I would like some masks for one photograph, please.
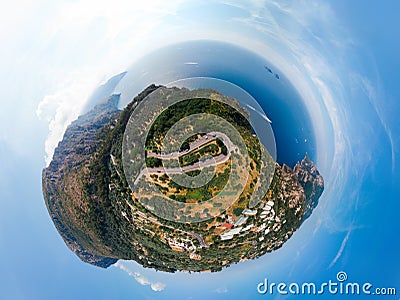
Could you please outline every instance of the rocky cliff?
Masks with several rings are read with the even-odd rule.
[[[243,260],[255,258],[280,247],[310,214],[316,206],[323,190],[323,179],[308,155],[292,169],[288,166],[276,164],[274,178],[267,196],[256,210],[256,215],[242,218],[248,220],[248,241],[241,235],[224,245],[219,239],[218,218],[206,224],[175,224],[146,213],[145,209],[134,199],[126,181],[121,162],[122,141],[125,128],[130,116],[138,102],[159,87],[152,85],[140,94],[122,111],[117,109],[119,95],[113,95],[87,113],[80,117],[68,127],[54,154],[52,162],[43,172],[42,176],[44,197],[50,215],[58,231],[67,245],[82,261],[105,268],[113,264],[119,259],[127,259],[134,260],[147,267],[170,272],[182,269],[196,271],[208,269],[218,271],[223,267]],[[197,253],[181,253],[169,237],[176,234],[175,228],[184,233],[185,240],[194,239],[191,243],[196,247],[196,237],[205,236],[213,225],[215,229],[215,235],[203,238],[212,246],[205,248],[201,246],[197,248]],[[263,219],[267,206],[274,211],[274,216]],[[264,229],[267,236],[267,228],[270,232],[268,240],[264,240]],[[267,226],[266,219],[270,219],[269,224],[271,231]]]
[[[303,221],[307,219],[311,214],[314,208],[318,205],[318,201],[324,189],[324,182],[323,178],[319,173],[316,167],[307,154],[306,154],[303,160],[295,165],[293,169],[293,172],[297,178],[298,181],[303,188],[305,193],[306,197],[304,212]]]
[[[95,253],[90,245],[86,245],[92,238],[82,231],[84,227],[79,224],[77,217],[80,213],[80,210],[85,213],[85,204],[78,191],[81,185],[78,178],[79,172],[85,172],[84,168],[102,141],[98,135],[99,130],[105,127],[111,127],[120,113],[117,108],[119,99],[119,95],[113,95],[84,115],[81,116],[68,127],[64,135],[63,139],[55,150],[53,159],[48,167],[44,169],[42,174],[44,198],[50,215],[58,231],[64,240],[67,246],[84,261],[100,267],[106,268],[116,262],[116,258],[100,256]]]

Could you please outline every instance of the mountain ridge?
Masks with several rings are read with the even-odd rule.
[[[113,95],[73,122],[68,127],[54,154],[52,162],[42,173],[44,199],[50,215],[57,229],[68,247],[83,261],[106,269],[120,259],[133,259],[146,266],[169,272],[173,272],[179,268],[173,265],[177,255],[182,259],[182,267],[188,265],[188,270],[199,271],[206,266],[215,271],[219,270],[224,264],[211,261],[200,266],[193,258],[189,260],[177,253],[164,250],[165,245],[155,240],[151,241],[138,230],[138,225],[132,224],[130,220],[135,220],[136,211],[129,208],[131,199],[126,198],[130,193],[121,165],[121,146],[124,129],[135,106],[148,95],[160,87],[151,85],[140,94],[122,111],[117,108],[120,95]],[[292,168],[276,164],[276,172],[272,186],[276,195],[271,198],[287,210],[282,216],[291,216],[287,223],[275,228],[278,236],[263,248],[254,253],[250,250],[246,250],[250,259],[280,247],[290,236],[312,213],[323,190],[323,178],[307,155]],[[158,249],[165,252],[163,259],[167,262],[159,261],[156,254],[150,254],[150,249]],[[246,258],[237,256],[226,265]],[[161,222],[163,227],[172,225],[167,222]],[[205,250],[200,248],[199,252],[206,257]]]

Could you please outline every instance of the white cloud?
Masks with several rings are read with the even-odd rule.
[[[350,36],[340,25],[328,4],[315,1],[278,2],[270,1],[250,1],[244,5],[242,1],[226,0],[227,4],[238,7],[247,13],[247,17],[232,19],[230,23],[223,20],[217,30],[207,30],[206,24],[196,25],[190,23],[190,13],[178,16],[180,27],[175,23],[163,23],[163,18],[174,15],[179,11],[182,1],[173,1],[165,5],[161,0],[149,3],[135,1],[130,4],[119,2],[112,6],[101,3],[79,1],[65,4],[60,7],[48,29],[47,36],[62,44],[57,49],[68,48],[85,40],[90,40],[82,50],[84,59],[78,63],[85,65],[90,72],[83,74],[76,74],[76,82],[83,85],[67,87],[62,78],[76,67],[56,72],[58,90],[45,97],[39,111],[46,107],[50,113],[41,117],[49,120],[50,135],[46,145],[46,154],[49,159],[56,144],[60,139],[67,123],[79,114],[81,106],[54,105],[50,102],[69,103],[54,98],[65,98],[64,93],[76,94],[93,91],[93,83],[106,78],[97,75],[112,75],[124,70],[127,62],[131,62],[156,47],[186,39],[207,38],[240,44],[272,61],[289,79],[304,100],[308,108],[316,135],[318,151],[317,164],[327,182],[323,197],[341,199],[341,194],[345,190],[348,173],[353,160],[349,131],[352,116],[348,105],[348,83],[345,76],[349,69],[346,52],[349,45],[354,46]],[[322,202],[319,206],[336,205],[342,213],[353,201],[342,203],[338,200],[327,204]],[[96,25],[100,19],[105,25],[101,33],[87,29]],[[64,55],[68,57],[69,53],[61,51],[58,60]],[[368,93],[375,97],[368,85],[365,85]],[[85,35],[81,33],[82,29],[88,30]],[[338,224],[332,217],[330,223]],[[77,35],[81,39],[73,39]],[[392,154],[394,167],[394,151]],[[323,217],[325,223],[328,216]],[[80,92],[71,92],[75,89]]]
[[[60,84],[54,93],[45,96],[38,105],[36,112],[37,115],[40,120],[44,120],[48,122],[49,133],[45,143],[46,164],[48,165],[52,158],[54,151],[62,137],[68,125],[78,117],[84,106],[88,97],[97,84],[98,80],[96,80],[91,76],[82,76],[85,72],[81,71],[78,76],[73,76]]]
[[[384,116],[387,115],[380,105],[382,101],[383,95],[377,93],[377,89],[368,78],[359,74],[351,74],[352,84],[361,88],[362,92],[366,95],[368,99],[371,103],[387,135],[388,139],[390,143],[392,162],[392,173],[396,172],[395,171],[396,160],[396,156],[395,149],[396,151],[395,142],[392,136],[395,136],[392,131],[392,130]]]
[[[151,283],[151,289],[154,291],[161,291],[165,289],[166,285],[165,283],[157,282],[153,283]]]
[[[338,251],[335,257],[330,264],[328,268],[329,269],[333,267],[341,256],[342,256],[344,250],[348,242],[351,232],[351,230],[349,230],[344,238]]]
[[[226,287],[220,287],[218,288],[214,291],[218,294],[223,294],[228,293],[228,288]]]
[[[52,17],[46,15],[38,35],[43,41],[38,47],[30,50],[43,60],[41,71],[51,90],[39,103],[37,109],[37,114],[40,119],[48,122],[49,134],[45,143],[46,163],[51,161],[55,148],[61,139],[66,128],[71,122],[78,117],[89,95],[100,82],[124,70],[127,65],[148,51],[150,37],[158,35],[160,23],[164,17],[175,14],[182,0],[170,1],[167,6],[162,0],[148,2],[140,1],[116,1],[110,5],[106,2],[88,1],[62,2],[53,8]]]
[[[152,281],[138,272],[134,272],[130,270],[128,266],[124,265],[122,261],[118,261],[114,266],[124,271],[130,276],[134,278],[138,283],[144,286],[148,286],[149,285],[152,290],[157,292],[162,291],[166,288],[166,284],[158,281]]]
[[[318,32],[309,31],[309,22],[317,22],[318,26],[312,28],[322,28],[330,37],[328,44],[334,45],[335,51],[338,47],[342,49],[346,44],[340,44],[341,40],[345,39],[345,33],[339,37],[331,36],[331,31],[337,32],[339,27],[329,6],[324,4],[299,2],[275,2],[255,1],[244,6],[236,1],[231,1],[230,4],[237,6],[248,12],[248,17],[234,18],[235,21],[251,28],[258,33],[258,40],[263,42],[245,42],[244,45],[251,45],[254,50],[274,63],[289,79],[303,98],[311,116],[311,120],[316,133],[318,152],[318,166],[325,174],[329,172],[331,162],[329,158],[332,145],[330,138],[326,133],[328,124],[325,120],[335,118],[339,112],[334,110],[326,111],[330,106],[326,103],[331,99],[337,99],[333,95],[327,82],[336,84],[340,82],[338,76],[327,57],[331,57],[329,53],[321,52],[320,41]],[[342,123],[336,122],[335,125],[341,127]],[[322,89],[325,94],[320,94]]]
[[[227,0],[226,3],[239,8],[246,12],[247,17],[233,18],[233,22],[240,23],[239,30],[250,34],[240,39],[242,44],[268,59],[285,74],[301,96],[309,112],[316,136],[317,154],[317,165],[325,180],[325,189],[315,214],[318,225],[315,229],[314,235],[322,225],[332,231],[347,232],[356,226],[362,227],[362,223],[354,225],[354,211],[360,200],[360,191],[370,159],[374,155],[371,148],[359,147],[371,142],[365,140],[374,138],[375,133],[371,124],[375,124],[376,119],[365,120],[364,110],[375,110],[388,136],[392,152],[392,171],[395,171],[395,137],[384,117],[388,115],[382,108],[382,92],[376,87],[377,83],[367,79],[358,68],[360,63],[367,65],[367,61],[358,61],[354,55],[358,49],[357,43],[332,9],[328,3],[316,1],[258,1],[250,2],[245,5],[241,1]],[[359,78],[357,85],[361,84],[367,97],[353,92],[351,77],[355,72]],[[343,250],[347,242],[347,238],[343,244]],[[359,52],[364,53],[365,49]]]

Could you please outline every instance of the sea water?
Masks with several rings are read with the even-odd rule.
[[[168,46],[157,50],[140,59],[129,68],[126,74],[115,88],[115,93],[121,93],[120,108],[127,105],[139,92],[152,83],[166,85],[177,80],[193,77],[207,77],[221,79],[233,83],[248,92],[259,104],[272,122],[271,124],[275,137],[277,153],[277,163],[292,166],[308,153],[311,159],[315,158],[316,151],[315,138],[309,114],[302,99],[288,80],[273,64],[262,57],[242,47],[226,43],[213,41],[202,40],[185,42]]]

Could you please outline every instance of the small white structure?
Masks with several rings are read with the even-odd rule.
[[[238,227],[238,228],[231,229],[231,230],[226,233],[228,233],[234,235],[240,233],[242,229],[242,227]]]
[[[221,240],[227,240],[232,239],[234,235],[240,233],[242,229],[242,227],[240,227],[232,229],[225,233],[220,235]]]
[[[242,229],[244,230],[241,231],[247,231],[253,228],[254,226],[254,224],[251,224],[249,225]]]
[[[259,232],[265,229],[267,225],[268,224],[264,223],[257,229],[257,232]]]
[[[257,210],[255,210],[245,209],[242,213],[247,216],[253,216],[257,214]]]
[[[266,206],[262,209],[265,211],[270,211],[272,207],[273,206],[265,205]]]
[[[247,221],[248,217],[240,216],[238,220],[234,223],[234,226],[239,226],[243,224]]]
[[[233,238],[233,235],[221,234],[223,235],[220,235],[221,240],[229,240]]]

